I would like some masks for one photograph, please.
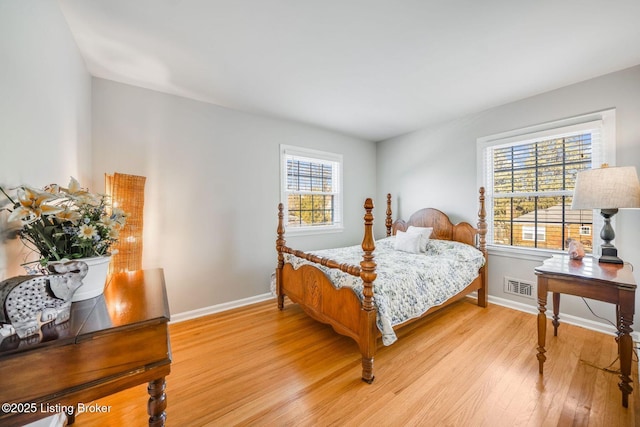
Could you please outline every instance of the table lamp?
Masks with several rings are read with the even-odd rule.
[[[617,213],[619,208],[640,208],[640,185],[635,167],[609,167],[605,164],[602,168],[585,170],[577,174],[571,209],[575,210],[586,209],[600,209],[601,215],[604,219],[604,225],[599,235],[604,242],[601,246],[601,255],[598,261],[604,263],[622,264],[623,262],[617,255],[617,250],[611,242],[615,237],[615,233],[611,223],[611,218]]]

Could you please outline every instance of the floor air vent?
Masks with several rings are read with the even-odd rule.
[[[534,291],[534,284],[532,283],[517,279],[506,277],[504,277],[504,291],[507,293],[526,297],[534,299],[535,298]]]

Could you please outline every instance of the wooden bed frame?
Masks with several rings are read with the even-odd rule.
[[[358,345],[362,356],[362,380],[370,384],[374,380],[373,362],[377,346],[377,338],[381,336],[376,325],[376,310],[373,299],[373,288],[376,277],[376,264],[374,258],[375,242],[373,236],[373,203],[371,199],[367,199],[364,204],[365,211],[364,220],[363,258],[359,266],[340,263],[336,261],[292,249],[286,246],[283,203],[279,203],[276,249],[278,253],[278,262],[276,272],[276,285],[278,308],[283,311],[285,296],[302,307],[307,314],[318,321],[331,325],[336,332],[353,338]],[[394,235],[397,230],[405,231],[410,225],[421,227],[433,227],[432,238],[462,242],[476,247],[485,255],[485,264],[479,271],[478,277],[466,288],[439,306],[433,307],[423,314],[421,318],[467,296],[470,292],[477,291],[477,302],[479,306],[486,307],[488,294],[487,283],[486,219],[484,188],[479,189],[479,208],[477,229],[465,222],[454,225],[444,213],[436,209],[428,208],[422,209],[414,213],[407,222],[400,220],[392,222],[391,195],[387,195],[386,225],[387,236]],[[361,277],[364,285],[362,302],[350,288],[337,289],[320,269],[310,265],[304,265],[297,269],[284,262],[284,253],[291,254],[309,261],[331,268],[335,268],[352,275]],[[395,330],[417,319],[413,319],[395,327]]]

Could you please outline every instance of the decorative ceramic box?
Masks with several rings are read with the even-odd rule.
[[[22,276],[10,278],[0,283],[0,324],[11,325],[2,328],[5,334],[17,334],[20,339],[39,334],[42,325],[52,322],[59,324],[68,320],[73,294],[80,287],[88,269],[85,263],[77,261],[72,261],[61,264],[51,265],[51,274]]]

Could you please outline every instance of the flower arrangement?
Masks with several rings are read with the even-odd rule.
[[[20,186],[14,189],[17,196],[17,201],[0,186],[0,190],[7,198],[10,206],[3,209],[9,212],[8,223],[18,222],[19,226],[17,233],[25,245],[41,255],[39,261],[42,266],[46,266],[48,262],[109,255],[109,250],[118,239],[119,232],[125,224],[127,214],[119,209],[112,207],[108,196],[103,194],[94,194],[82,188],[77,180],[72,177],[67,188],[52,184],[41,190],[25,186]]]

